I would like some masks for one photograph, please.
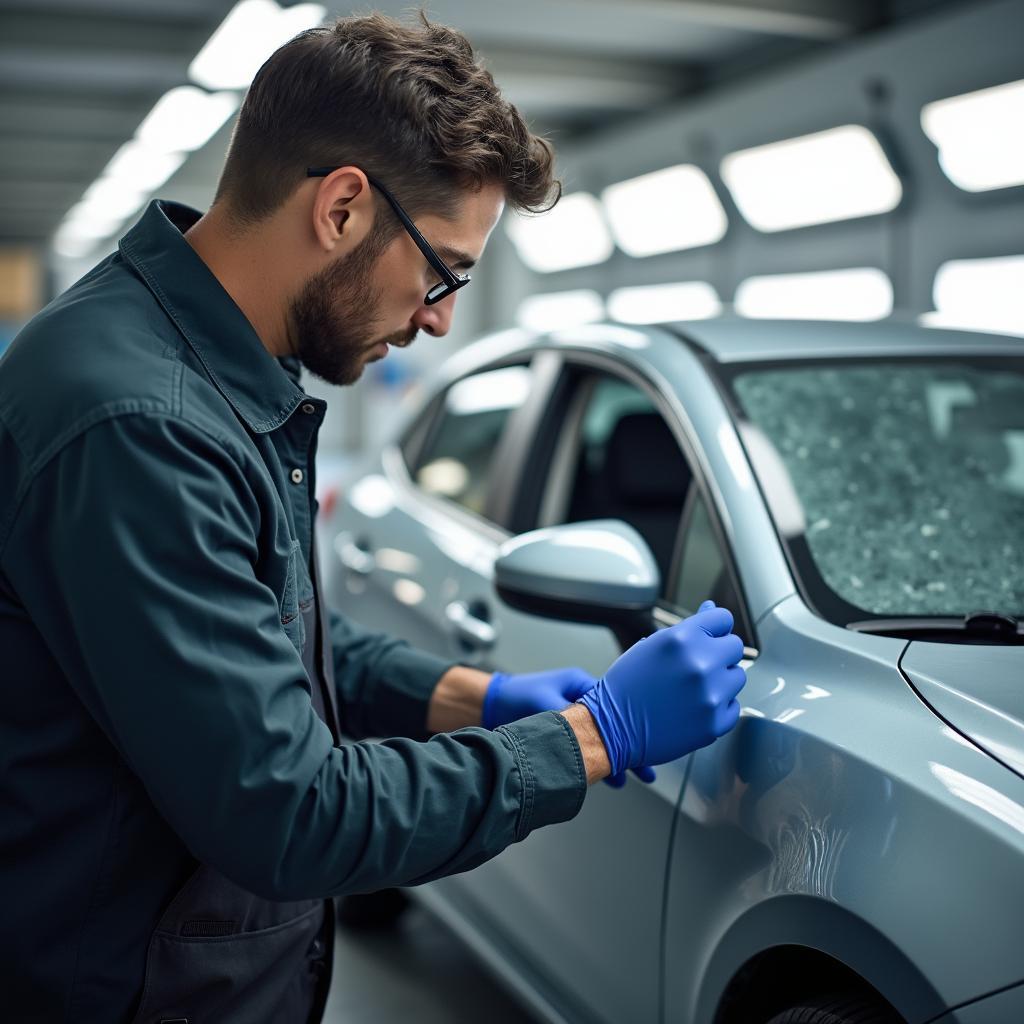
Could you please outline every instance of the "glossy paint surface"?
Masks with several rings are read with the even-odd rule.
[[[954,646],[943,644],[915,642],[908,647],[900,665],[915,688],[935,711],[993,756],[1024,777],[1024,646]]]

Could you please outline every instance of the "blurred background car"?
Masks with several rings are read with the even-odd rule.
[[[735,732],[620,792],[595,786],[574,822],[539,833],[474,871],[411,891],[440,915],[546,1019],[595,1022],[634,1020],[761,1022],[975,1021],[961,1005],[1024,981],[1024,811],[1024,361],[1018,340],[909,326],[720,320],[642,328],[604,322],[545,335],[515,330],[489,337],[448,360],[431,386],[408,404],[404,421],[344,488],[329,528],[328,599],[357,621],[484,670],[520,672],[576,664],[598,677],[627,643],[693,612],[706,597],[732,609],[747,647],[743,716]],[[610,519],[632,527],[614,542],[634,547],[622,572],[581,582],[580,561],[601,559]],[[648,556],[658,568],[659,598],[638,618],[633,566]]]

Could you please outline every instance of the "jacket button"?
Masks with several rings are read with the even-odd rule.
[[[298,468],[294,468],[291,472],[291,481],[295,484],[301,484],[304,478],[304,474],[302,470]]]
[[[301,411],[305,414],[313,414],[315,411],[315,406],[311,403],[305,403],[301,405]]]

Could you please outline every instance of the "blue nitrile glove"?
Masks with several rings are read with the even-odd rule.
[[[526,674],[494,673],[485,694],[482,715],[482,725],[489,729],[547,710],[561,710],[573,703],[596,684],[596,680],[582,669],[573,667]],[[654,782],[655,774],[652,768],[640,766],[633,773],[644,782]],[[626,782],[625,771],[603,780],[610,786],[620,789]]]
[[[601,680],[577,700],[591,711],[608,752],[613,776],[635,766],[665,763],[707,745],[730,730],[740,717],[736,698],[747,678],[738,664],[743,655],[743,642],[731,632],[734,618],[729,611],[705,601],[698,613],[667,629],[661,630],[633,645],[616,660]]]
[[[595,685],[595,679],[581,668],[571,667],[526,674],[514,674],[494,673],[485,694],[482,713],[482,726],[491,729],[543,711],[565,709]]]

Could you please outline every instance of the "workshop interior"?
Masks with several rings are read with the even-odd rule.
[[[68,317],[119,266],[156,296],[119,337],[149,332],[161,308],[164,355],[192,329],[164,294],[153,226],[211,211],[246,92],[271,55],[299,34],[373,11],[408,26],[446,25],[465,35],[502,96],[551,148],[561,196],[546,210],[499,208],[467,270],[439,256],[438,218],[410,213],[400,187],[366,177],[410,253],[446,286],[415,313],[418,336],[383,346],[348,383],[296,368],[290,405],[231,433],[230,479],[253,478],[259,532],[223,556],[259,579],[280,641],[310,693],[312,643],[332,639],[341,728],[331,753],[354,764],[380,741],[396,760],[416,742],[442,756],[444,736],[392,742],[369,713],[350,747],[338,615],[363,637],[384,633],[431,665],[456,665],[490,685],[481,716],[451,732],[500,734],[516,771],[494,793],[532,787],[507,847],[359,885],[317,894],[283,882],[269,900],[330,897],[335,920],[312,960],[327,984],[318,1015],[144,995],[133,1016],[76,1016],[76,1002],[10,1021],[390,1024],[1023,1024],[1024,982],[1024,0],[430,0],[421,7],[396,0],[0,0],[0,473],[0,679],[0,779],[30,771],[60,792],[65,748],[27,745],[33,684],[23,625],[69,679],[119,664],[62,652],[103,618],[95,610],[35,616],[51,553],[92,565],[100,604],[107,533],[135,550],[126,526],[91,536],[77,484],[54,482],[54,501],[18,525],[68,434],[47,380],[68,378],[63,355],[31,356],[46,316]],[[731,653],[733,720],[699,736],[689,719],[661,744],[655,712],[641,729],[622,678],[663,672],[655,644],[727,608]],[[590,709],[606,778],[535,830],[523,822],[544,809],[547,762],[509,727],[512,687],[555,670],[564,706]],[[176,833],[174,780],[153,787],[104,696],[81,707],[115,755],[126,792],[148,793],[163,826]],[[208,657],[237,662],[236,640],[153,607],[182,645],[180,672]],[[17,879],[36,813],[11,794],[0,802],[0,872]],[[115,883],[59,830],[35,839],[97,881],[65,926],[73,934]],[[393,836],[374,856],[403,855],[445,792],[412,783],[401,797],[408,837]],[[227,499],[209,532],[150,524],[177,565],[190,544],[229,542],[235,520]],[[309,488],[306,540],[283,539],[263,489]],[[104,468],[86,441],[78,466],[116,493],[145,481],[142,457]],[[266,453],[275,430],[303,427],[320,423],[309,464]],[[371,343],[401,271],[391,271],[348,325]],[[205,371],[233,406],[237,381],[200,353],[173,380]],[[391,776],[373,776],[367,834],[387,815]],[[322,197],[340,173],[315,161],[299,190]],[[163,714],[167,694],[147,705],[145,664],[134,664],[137,713]],[[203,919],[180,934],[212,947],[231,922]],[[159,500],[193,508],[206,492],[185,480]],[[219,846],[209,830],[182,839],[199,864]],[[113,617],[164,592],[144,585],[106,610]],[[119,950],[126,940],[84,930],[84,945]],[[282,597],[264,571],[276,557],[289,573]],[[104,348],[83,380],[119,372]],[[451,837],[482,809],[470,804],[448,818]],[[90,358],[81,339],[67,338],[66,359]],[[585,776],[590,764],[580,733],[570,740]],[[466,786],[453,760],[446,785]]]

